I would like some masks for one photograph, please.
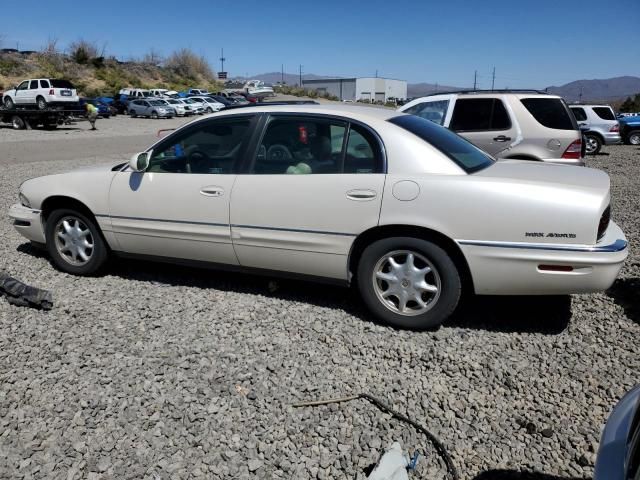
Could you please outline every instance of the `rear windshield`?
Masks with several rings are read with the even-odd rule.
[[[569,113],[568,109],[562,100],[558,98],[526,98],[520,100],[525,107],[539,123],[548,128],[562,130],[577,130],[577,124],[573,115]]]
[[[613,112],[610,107],[593,107],[593,111],[602,119],[607,120],[616,120],[616,118]]]
[[[485,168],[493,164],[493,159],[488,155],[463,138],[449,130],[430,121],[414,115],[402,115],[389,119],[390,122],[401,127],[419,137],[446,155],[469,174]]]
[[[70,81],[66,80],[53,79],[52,78],[51,83],[52,88],[56,88],[73,89],[74,87]]]

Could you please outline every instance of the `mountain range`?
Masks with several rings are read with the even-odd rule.
[[[611,102],[625,99],[630,96],[640,93],[640,78],[633,76],[623,76],[605,79],[578,80],[559,86],[549,86],[546,90],[550,93],[561,96],[570,102],[580,101],[603,102]],[[418,97],[433,93],[469,89],[459,87],[426,83],[408,84],[408,97]],[[273,84],[283,81],[289,85],[299,84],[299,75],[289,73],[269,72],[251,77]],[[302,79],[313,79],[336,78],[336,76],[309,74],[304,74]]]

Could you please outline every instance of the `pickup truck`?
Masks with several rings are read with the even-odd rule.
[[[618,120],[620,124],[620,134],[622,139],[625,144],[640,145],[640,115],[633,116],[629,116],[619,117]]]

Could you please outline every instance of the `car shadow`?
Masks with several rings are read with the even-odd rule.
[[[361,300],[356,289],[302,280],[283,279],[253,274],[192,267],[140,260],[113,258],[107,269],[107,273],[124,279],[145,282],[158,286],[183,286],[275,297],[281,300],[307,303],[317,306],[341,310],[365,322],[380,324],[369,312]],[[451,318],[444,323],[443,328],[462,328],[511,333],[524,332],[554,335],[566,330],[571,318],[571,298],[567,296],[482,296],[468,295]],[[39,258],[48,258],[46,251],[27,242],[18,246],[17,251]]]
[[[490,470],[481,473],[472,479],[475,480],[587,480],[586,478],[574,477],[563,477],[536,472],[508,470]]]
[[[640,325],[640,278],[634,277],[632,278],[625,278],[617,279],[607,292],[605,293],[610,297],[619,305],[624,309],[626,316],[634,322]]]

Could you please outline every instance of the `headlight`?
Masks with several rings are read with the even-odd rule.
[[[19,200],[21,204],[22,205],[28,208],[31,208],[31,205],[29,201],[25,195],[21,192],[19,194]]]

